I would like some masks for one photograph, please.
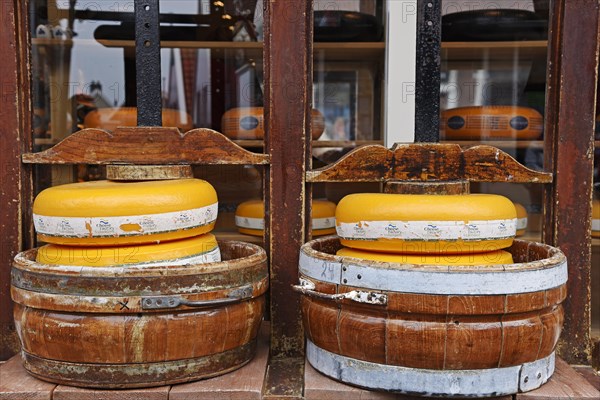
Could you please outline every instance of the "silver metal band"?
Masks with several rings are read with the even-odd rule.
[[[528,391],[538,388],[552,376],[555,366],[555,353],[545,358],[518,366],[501,368],[474,370],[436,370],[411,368],[374,363],[355,359],[332,353],[318,347],[308,339],[307,344],[307,359],[314,368],[326,375],[340,381],[370,389],[428,396],[461,397],[484,397],[505,395]]]
[[[347,261],[351,258],[336,257],[335,261],[316,258],[301,251],[299,267],[301,275],[326,282],[376,290],[427,294],[487,295],[526,293],[546,290],[560,286],[568,280],[567,261],[552,266],[533,268],[507,268],[503,270],[492,268],[485,270],[480,268],[476,270],[468,267],[427,267],[396,264],[395,268],[388,263],[365,262],[361,265]]]

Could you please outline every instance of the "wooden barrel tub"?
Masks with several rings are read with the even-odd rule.
[[[563,309],[561,304],[566,295],[567,267],[565,255],[559,250],[543,244],[516,240],[510,250],[516,264],[490,266],[458,267],[427,265],[391,264],[334,255],[341,246],[337,237],[328,237],[311,241],[302,247],[299,261],[300,284],[294,288],[302,294],[303,325],[307,336],[307,357],[312,366],[324,374],[343,382],[371,389],[426,396],[469,397],[497,396],[532,390],[546,382],[554,371],[554,351],[563,325]]]
[[[249,362],[255,353],[257,336],[265,307],[265,294],[269,283],[265,250],[255,245],[239,242],[220,242],[223,262],[180,266],[163,266],[73,267],[35,263],[36,249],[23,252],[16,256],[13,266],[11,293],[15,303],[14,314],[17,331],[21,341],[24,366],[33,376],[56,383],[77,386],[101,388],[129,388],[167,385],[220,375],[238,368]]]

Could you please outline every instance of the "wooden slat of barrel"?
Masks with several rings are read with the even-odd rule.
[[[385,310],[375,310],[364,307],[357,313],[356,306],[342,304],[337,323],[338,327],[338,338],[340,345],[341,354],[345,354],[349,357],[381,363],[386,363],[386,314]]]
[[[387,308],[389,310],[393,310],[400,313],[417,314],[437,314],[446,315],[448,312],[448,296],[439,296],[424,294],[393,292],[389,292]]]
[[[311,299],[304,297],[301,300],[301,306],[303,321],[307,337],[312,340],[317,340],[323,347],[333,352],[340,353],[340,343],[338,337],[338,326],[339,310],[335,307],[329,307],[326,302],[316,299]]]
[[[543,329],[543,334],[539,349],[538,357],[543,357],[552,353],[557,345],[564,321],[564,309],[560,306],[546,314],[542,314],[540,317]]]
[[[502,328],[499,316],[453,316],[447,323],[446,350],[445,369],[453,370],[472,369],[485,369],[497,367],[501,355],[502,347]]]
[[[504,314],[506,300],[506,296],[502,295],[484,296],[471,296],[463,295],[461,296],[447,296],[448,304],[448,314],[453,315],[477,315],[500,314]]]
[[[498,366],[503,367],[523,364],[532,360],[541,358],[539,354],[540,345],[543,338],[543,327],[539,312],[533,312],[526,314],[513,314],[502,316],[502,331],[503,337],[502,352]]]
[[[447,329],[446,324],[446,316],[430,316],[414,315],[410,321],[388,318],[386,322],[386,347],[387,353],[386,364],[395,365],[402,365],[408,367],[434,369],[444,369],[445,362],[446,342]],[[423,347],[429,349],[427,357],[423,357]]]

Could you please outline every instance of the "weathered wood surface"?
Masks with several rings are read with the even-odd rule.
[[[264,394],[267,399],[291,398],[302,399],[303,356],[305,343],[300,314],[300,296],[290,291],[290,286],[298,281],[297,263],[300,247],[307,238],[306,225],[307,215],[306,210],[310,203],[306,197],[304,176],[310,161],[310,137],[312,98],[312,36],[313,2],[308,0],[291,1],[265,1],[263,9],[266,23],[264,27],[264,88],[265,148],[272,157],[265,182],[265,214],[268,218],[265,231],[265,245],[270,255],[270,302],[271,338],[270,363],[266,378]]]
[[[547,95],[545,118],[545,132],[544,165],[546,170],[553,173],[555,177],[554,183],[546,188],[545,203],[544,241],[563,250],[569,261],[569,273],[568,296],[565,302],[565,327],[558,351],[567,362],[589,364],[591,357],[590,320],[591,214],[592,181],[598,61],[599,2],[591,0],[574,0],[570,1],[554,1],[549,36]]]
[[[283,356],[275,358],[271,357],[269,360],[263,388],[263,399],[268,400],[283,399],[303,399],[304,371],[304,365],[305,361],[303,357],[297,357]]]
[[[307,172],[307,182],[360,182],[398,180],[402,181],[411,180],[415,181],[436,180],[463,180],[484,182],[541,183],[552,183],[552,174],[532,170],[520,164],[508,154],[494,147],[482,145],[463,149],[457,144],[395,144],[390,150],[380,145],[370,145],[357,148],[329,166]]]
[[[2,76],[0,103],[0,147],[2,154],[0,165],[0,230],[2,234],[2,242],[0,246],[0,359],[7,359],[18,350],[18,342],[12,318],[12,304],[9,293],[11,260],[24,246],[32,243],[30,204],[32,188],[32,181],[28,169],[20,163],[20,155],[23,150],[30,151],[32,144],[32,127],[30,94],[30,60],[27,42],[30,30],[15,28],[28,26],[27,5],[23,2],[3,2],[0,9],[0,53],[2,57],[0,64],[0,76]]]
[[[79,131],[71,135],[51,148],[42,152],[22,154],[23,163],[46,164],[133,164],[139,165],[164,164],[269,164],[269,155],[250,152],[242,148],[220,133],[209,129],[201,128],[182,133],[177,128],[159,127],[119,127],[112,133],[98,129],[90,128]]]
[[[18,354],[0,366],[0,400],[52,400],[52,394],[56,384],[46,382],[35,378],[28,374],[23,367],[21,358]]]
[[[269,348],[269,324],[265,323],[261,326],[259,334],[257,347],[257,352],[254,358],[245,366],[228,374],[213,378],[185,384],[176,385],[172,386],[169,395],[169,400],[261,400],[264,380],[267,367]]]
[[[307,400],[338,400],[342,399],[347,400],[421,400],[432,397],[412,396],[383,392],[371,391],[341,383],[326,376],[320,373],[311,366],[310,363],[306,362],[305,371],[305,381],[304,398]],[[513,396],[502,396],[500,397],[486,398],[489,400],[513,400]]]
[[[124,181],[143,180],[163,180],[174,179],[193,178],[193,172],[190,165],[106,165],[106,175],[108,180]]]
[[[52,400],[140,400],[168,400],[169,396],[170,386],[162,386],[154,388],[115,390],[103,390],[87,389],[69,386],[58,385],[53,393]]]
[[[239,242],[220,242],[223,262],[180,266],[128,266],[111,268],[55,266],[35,263],[35,250],[24,252],[15,262],[13,273],[14,318],[18,323],[27,369],[35,375],[62,384],[104,388],[132,388],[182,382],[228,372],[245,364],[254,355],[256,338],[265,306],[265,293],[268,288],[266,254],[261,247]],[[222,300],[241,296],[240,301],[229,304],[207,304],[199,308],[191,304],[158,309],[144,308],[150,298],[167,304],[181,299],[193,302]]]
[[[588,366],[572,366],[574,370],[585,378],[596,390],[600,391],[600,372],[599,372]]]
[[[597,400],[600,396],[600,392],[593,387],[588,381],[579,374],[562,359],[556,358],[556,369],[554,375],[547,383],[538,389],[527,393],[523,393],[515,395],[515,400],[552,400],[559,399],[582,400]]]
[[[428,182],[408,181],[386,181],[384,185],[384,193],[411,194],[428,194],[447,195],[466,194],[470,193],[470,182],[465,180]]]

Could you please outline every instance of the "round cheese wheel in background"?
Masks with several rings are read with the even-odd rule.
[[[527,229],[528,223],[528,215],[525,207],[518,203],[514,203],[517,215],[516,236],[521,236],[525,234]]]
[[[119,246],[103,246],[97,247],[69,246],[50,244],[40,247],[37,254],[36,261],[44,264],[101,267],[127,265],[153,266],[166,265],[179,265],[209,263],[221,261],[220,251],[215,237],[211,234],[205,234],[199,236],[154,244]]]
[[[339,256],[352,257],[367,260],[378,261],[399,264],[436,265],[463,266],[475,266],[505,264],[513,264],[512,254],[503,250],[499,250],[483,253],[461,254],[438,254],[434,255],[422,254],[400,254],[373,252],[348,248],[341,248],[336,254]]]
[[[596,238],[600,238],[600,199],[594,199],[593,202],[592,223],[592,237]]]
[[[251,200],[239,204],[236,210],[235,217],[236,225],[240,233],[256,236],[263,236],[264,224],[264,202],[261,200]],[[312,236],[318,236],[335,234],[336,230],[335,225],[335,212],[336,206],[333,202],[321,200],[313,200],[312,205]]]
[[[38,239],[45,242],[57,244],[90,246],[107,245],[120,245],[158,242],[196,236],[209,232],[213,229],[216,220],[218,208],[216,191],[208,182],[197,179],[179,179],[175,180],[130,182],[96,181],[70,184],[52,187],[41,192],[36,198],[33,205],[33,217]]]
[[[137,107],[121,107],[119,108],[99,108],[88,113],[84,119],[84,128],[96,128],[113,131],[119,126],[130,127],[137,126]],[[162,116],[163,126],[168,127],[176,127],[185,132],[193,128],[193,122],[191,116],[184,111],[172,109],[162,109]]]
[[[534,140],[539,138],[543,129],[543,117],[537,110],[528,107],[512,106],[478,106],[474,107],[463,107],[446,110],[442,112],[441,125],[441,135],[443,140]]]
[[[260,140],[264,139],[264,126],[263,107],[242,107],[240,108],[234,108],[227,111],[223,114],[221,127],[224,135],[234,140]],[[318,110],[314,109],[311,112],[311,136],[313,140],[318,139],[322,134],[325,128],[325,121],[323,116]]]
[[[545,40],[547,36],[547,21],[535,13],[526,9],[529,5],[533,10],[533,4],[526,5],[527,2],[503,2],[514,8],[499,8],[498,2],[485,1],[471,3],[466,11],[451,12],[461,8],[455,4],[444,8],[449,12],[442,17],[442,41],[508,41],[531,40]],[[487,7],[487,9],[472,9],[478,7]]]
[[[339,203],[336,210],[336,230],[343,246],[371,251],[399,253],[451,254],[464,253],[477,253],[497,250],[508,247],[512,244],[516,231],[516,211],[512,202],[504,196],[487,194],[449,195],[416,195],[373,193],[347,195]]]

